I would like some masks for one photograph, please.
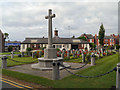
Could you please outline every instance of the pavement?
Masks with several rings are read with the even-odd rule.
[[[20,72],[33,75],[43,77],[50,79],[52,79],[52,71],[43,71],[35,69],[32,69],[31,66],[33,64],[27,64],[23,65],[20,65],[6,68],[9,70]],[[68,76],[71,75],[71,74],[67,72],[67,71],[63,69],[64,70],[60,70],[60,79],[64,79],[63,78]],[[76,68],[80,67],[84,65],[84,63],[65,63],[67,64],[74,68]],[[85,68],[79,69],[81,70],[90,66],[92,65],[88,64],[84,67]],[[69,70],[74,73],[75,73],[79,71],[79,70]]]

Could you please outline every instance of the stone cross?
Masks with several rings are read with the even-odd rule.
[[[52,14],[52,10],[50,8],[48,11],[48,16],[45,16],[45,19],[48,19],[48,48],[52,48],[52,18],[56,17],[55,16],[55,14]]]

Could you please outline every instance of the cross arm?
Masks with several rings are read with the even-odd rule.
[[[56,16],[55,14],[54,14],[49,16],[52,18]]]
[[[48,19],[49,17],[50,16],[45,16],[45,19]]]

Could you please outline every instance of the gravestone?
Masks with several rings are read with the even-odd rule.
[[[61,56],[61,51],[59,51],[59,56]]]
[[[70,50],[70,53],[73,54],[73,50]]]
[[[29,50],[28,52],[28,56],[31,56],[31,52]]]
[[[11,56],[12,60],[14,57],[14,53],[15,52],[11,51]]]
[[[82,61],[84,64],[85,60],[85,55],[83,51],[82,56]]]
[[[39,52],[39,57],[42,57],[42,51]]]
[[[36,54],[36,52],[32,52],[32,58],[34,58]]]
[[[21,52],[21,57],[24,57],[24,52]]]
[[[79,59],[80,53],[80,51],[77,52],[77,56]]]
[[[62,53],[61,56],[64,60],[64,53]]]
[[[95,65],[95,54],[93,53],[91,53],[91,66]]]
[[[73,51],[73,58],[75,58],[75,51]]]
[[[68,49],[67,54],[67,58],[70,59],[70,51]]]

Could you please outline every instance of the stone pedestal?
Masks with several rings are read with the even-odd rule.
[[[45,49],[44,52],[44,58],[57,58],[57,52],[55,48],[47,48],[49,49]]]
[[[52,64],[54,62],[58,62],[63,65],[63,58],[59,57],[51,59],[45,58],[38,58],[38,63],[37,64],[33,64],[30,66],[34,69],[38,69],[43,71],[48,70],[52,70],[53,69]],[[65,65],[66,67],[70,67],[70,65]],[[63,69],[63,67],[59,67],[59,69]]]

